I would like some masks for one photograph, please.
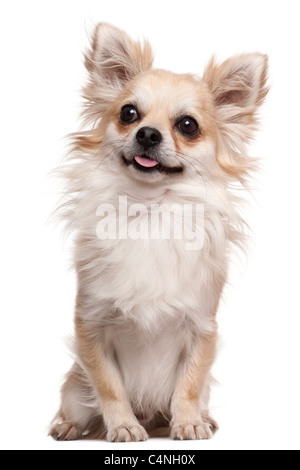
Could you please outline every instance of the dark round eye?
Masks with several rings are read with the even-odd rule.
[[[136,109],[133,105],[127,105],[122,108],[120,117],[121,117],[122,122],[127,123],[131,123],[137,120],[139,117],[138,111]]]
[[[189,136],[193,136],[198,133],[199,129],[199,126],[195,119],[190,117],[183,117],[178,123],[178,127],[182,134]]]

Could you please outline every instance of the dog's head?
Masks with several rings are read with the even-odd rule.
[[[89,82],[84,91],[86,106],[85,114],[88,121],[93,121],[93,130],[78,137],[78,144],[87,151],[95,151],[100,161],[125,173],[131,178],[153,184],[164,181],[171,182],[193,177],[209,179],[238,180],[243,182],[254,164],[246,155],[245,146],[256,127],[256,112],[267,93],[267,56],[257,53],[236,56],[219,65],[212,58],[201,78],[191,75],[180,75],[165,71],[152,69],[153,56],[150,45],[134,42],[123,31],[106,24],[101,24],[96,28],[91,49],[86,55],[86,65],[89,75]]]

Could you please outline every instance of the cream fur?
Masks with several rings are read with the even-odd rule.
[[[215,424],[208,414],[209,391],[211,378],[209,371],[215,355],[216,313],[227,275],[228,259],[232,244],[243,244],[243,222],[237,211],[239,201],[229,189],[231,181],[245,181],[252,164],[244,150],[255,126],[255,112],[266,93],[266,57],[259,54],[247,54],[233,58],[219,66],[213,61],[209,64],[203,78],[152,70],[152,53],[148,42],[143,46],[132,41],[125,33],[108,25],[98,25],[92,47],[85,59],[91,80],[83,92],[87,103],[85,115],[88,121],[93,123],[92,130],[75,135],[73,152],[62,172],[68,183],[61,212],[74,239],[74,262],[78,277],[75,350],[76,362],[62,391],[62,404],[50,433],[58,439],[76,438],[91,431],[96,418],[103,421],[110,440],[143,440],[148,437],[141,424],[148,430],[159,424],[158,417],[172,426],[172,437],[178,439],[201,439],[210,437]],[[127,196],[129,204],[180,204],[203,203],[205,208],[204,245],[201,251],[185,251],[185,240],[100,240],[96,234],[98,206],[109,203],[117,207],[119,195]],[[160,156],[165,166],[184,165],[184,172],[177,175],[141,175],[132,167],[126,167],[121,156],[133,154],[136,132],[144,125],[158,128],[163,136]],[[193,142],[179,135],[174,122],[181,115],[194,116],[199,122],[201,133]],[[143,117],[137,124],[123,128],[119,121],[120,108],[129,103],[137,106]]]

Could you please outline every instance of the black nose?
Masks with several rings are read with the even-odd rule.
[[[162,136],[160,132],[157,129],[148,127],[142,127],[137,133],[136,138],[139,143],[143,148],[144,150],[148,150],[149,148],[159,144],[162,140]]]

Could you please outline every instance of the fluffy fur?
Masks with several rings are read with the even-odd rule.
[[[229,189],[231,182],[245,183],[254,166],[245,149],[256,127],[256,112],[266,95],[267,57],[259,53],[235,56],[219,66],[213,58],[208,65],[202,78],[152,69],[153,56],[150,45],[133,42],[123,31],[106,24],[99,24],[96,30],[85,61],[89,79],[83,93],[85,101],[84,118],[90,129],[74,134],[72,154],[64,169],[66,196],[61,209],[68,228],[74,237],[74,261],[78,277],[78,292],[75,316],[75,343],[76,361],[62,389],[62,404],[49,432],[57,439],[76,439],[85,436],[106,435],[109,441],[138,441],[147,439],[147,433],[160,426],[169,426],[172,439],[208,439],[217,426],[209,415],[210,371],[215,357],[217,337],[216,313],[227,276],[229,251],[232,244],[241,244],[243,239],[243,223],[237,211],[237,200]],[[96,233],[99,204],[111,204],[118,208],[118,196],[126,196],[129,203],[178,205],[203,203],[205,210],[204,239],[203,248],[198,251],[186,251],[185,240],[100,240]],[[159,129],[163,140],[148,156],[157,160],[166,168],[183,168],[179,173],[164,172],[142,173],[131,165],[133,156],[139,154],[136,140],[137,132],[144,126]],[[199,132],[191,138],[178,131],[178,119],[191,115],[199,124]],[[130,103],[139,111],[139,120],[125,125],[120,119],[121,108]],[[120,218],[120,226],[126,222]]]

